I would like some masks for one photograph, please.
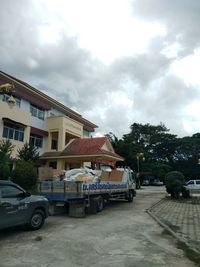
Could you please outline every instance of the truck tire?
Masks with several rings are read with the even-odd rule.
[[[36,209],[31,216],[30,221],[28,224],[28,228],[31,230],[36,230],[40,229],[43,225],[45,220],[45,216],[44,212],[40,209]]]
[[[132,190],[129,190],[127,199],[129,203],[130,202],[133,202],[133,194]]]
[[[98,197],[100,198],[97,198],[97,212],[101,212],[103,210],[104,206],[104,199],[102,197]]]

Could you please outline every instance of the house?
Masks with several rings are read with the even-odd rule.
[[[107,165],[114,166],[116,162],[124,159],[116,154],[109,140],[105,137],[96,137],[91,138],[91,136],[97,126],[66,106],[23,81],[16,78],[4,72],[0,71],[0,87],[3,88],[4,84],[6,88],[11,90],[2,90],[0,94],[0,139],[10,139],[15,146],[12,157],[17,158],[17,151],[27,142],[37,147],[39,152],[42,166],[47,166],[57,170],[69,169],[84,166],[94,166],[98,168],[102,165]]]

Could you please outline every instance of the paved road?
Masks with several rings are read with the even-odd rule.
[[[115,202],[107,206],[102,212],[95,215],[89,215],[85,218],[78,219],[66,217],[66,215],[49,217],[41,230],[34,232],[25,232],[21,230],[4,231],[0,236],[0,266],[3,267],[66,267],[89,266],[114,267],[155,267],[159,266],[176,267],[192,267],[195,265],[185,257],[182,250],[176,249],[176,241],[170,236],[163,233],[163,229],[144,211],[164,196],[165,196],[164,188],[159,187],[155,188],[151,187],[145,187],[138,191],[133,203],[121,202]],[[37,242],[36,239],[42,239]]]

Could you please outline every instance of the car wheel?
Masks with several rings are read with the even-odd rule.
[[[43,211],[38,209],[34,211],[32,215],[29,223],[28,226],[30,230],[36,230],[40,229],[43,225],[45,220],[45,215]]]
[[[104,206],[104,199],[101,197],[99,197],[97,201],[97,212],[101,212],[103,210]]]
[[[127,200],[129,201],[127,202],[133,202],[133,194],[132,190],[129,190],[128,196]]]

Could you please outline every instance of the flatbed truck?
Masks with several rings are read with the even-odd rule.
[[[121,200],[126,200],[131,203],[136,195],[136,186],[134,174],[130,169],[117,169],[109,173],[107,172],[102,172],[101,176],[99,181],[46,181],[40,182],[38,188],[40,195],[44,196],[49,200],[50,206],[51,214],[55,214],[59,209],[63,208],[68,207],[69,211],[69,216],[76,217],[85,217],[85,212],[87,209],[90,213],[94,213],[102,211],[104,207],[104,205],[108,200],[112,200],[116,199]]]

